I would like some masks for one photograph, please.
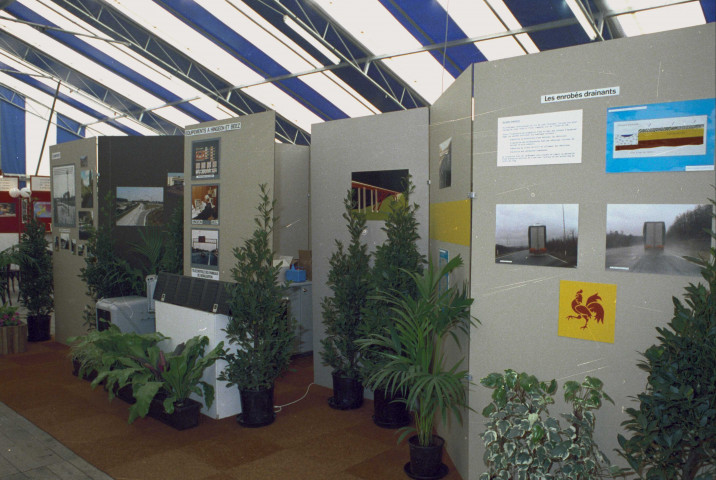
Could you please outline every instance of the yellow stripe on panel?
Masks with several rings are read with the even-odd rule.
[[[466,246],[470,247],[471,227],[471,205],[469,199],[459,201],[438,203],[430,205],[430,220],[429,231],[430,239]]]

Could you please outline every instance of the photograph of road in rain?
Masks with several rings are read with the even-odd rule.
[[[497,204],[496,209],[495,258],[496,263],[503,264],[573,268],[577,266],[578,239],[578,204]]]
[[[678,204],[608,204],[607,208],[606,243],[606,269],[612,271],[623,271],[643,273],[699,276],[700,268],[682,257],[686,256],[699,257],[709,255],[710,237],[705,229],[711,228],[712,206],[707,204],[700,205]]]

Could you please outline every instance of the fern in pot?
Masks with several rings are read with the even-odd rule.
[[[272,250],[275,202],[270,199],[266,184],[261,184],[260,201],[255,219],[256,227],[251,237],[233,251],[236,262],[232,270],[233,283],[229,287],[231,317],[225,330],[228,344],[234,348],[222,357],[228,363],[219,376],[219,380],[228,381],[227,386],[238,385],[243,411],[237,418],[238,423],[247,427],[260,427],[274,422],[273,395],[274,382],[289,366],[295,338],[295,321],[287,315],[283,299],[285,286],[278,283],[279,267],[273,265],[274,254]]]
[[[371,275],[375,291],[403,292],[407,295],[414,298],[416,294],[416,287],[410,273],[422,274],[425,262],[425,256],[419,252],[417,243],[420,238],[418,231],[419,224],[415,216],[419,205],[410,203],[410,198],[416,187],[408,180],[406,187],[390,211],[382,229],[386,234],[386,240],[376,248]],[[410,416],[404,402],[400,401],[383,386],[374,386],[374,411],[373,420],[375,424],[384,428],[399,428],[410,424]],[[360,327],[361,338],[367,338],[372,334],[386,332],[389,325],[390,313],[390,304],[378,296],[370,296],[363,313],[364,321]],[[364,348],[362,352],[361,378],[369,378],[372,372],[381,368],[384,359],[374,348]]]
[[[326,336],[321,341],[322,348],[321,357],[323,365],[332,367],[333,396],[327,401],[332,408],[343,410],[359,408],[363,402],[363,386],[360,375],[361,352],[356,342],[361,336],[361,325],[363,321],[363,312],[372,289],[371,273],[369,264],[370,256],[367,247],[360,239],[366,224],[366,215],[353,210],[352,192],[349,190],[344,200],[345,212],[343,216],[347,223],[350,241],[346,248],[342,241],[336,240],[336,249],[330,257],[327,285],[332,291],[333,295],[322,300],[322,313]]]
[[[414,478],[442,478],[448,469],[442,462],[443,439],[434,433],[435,416],[439,413],[445,423],[450,415],[462,422],[462,411],[469,408],[467,404],[467,370],[461,368],[464,357],[451,365],[446,362],[446,351],[454,346],[447,340],[451,337],[459,349],[458,333],[467,334],[471,325],[476,325],[477,320],[469,314],[473,300],[468,297],[466,287],[452,286],[446,289],[440,289],[440,280],[463,264],[461,257],[457,256],[438,271],[431,262],[422,274],[410,274],[416,289],[415,297],[404,292],[384,293],[380,295],[390,306],[391,314],[388,332],[373,335],[358,341],[360,347],[374,349],[383,359],[381,368],[372,373],[365,384],[370,387],[384,385],[392,394],[400,391],[406,394],[404,401],[415,418],[415,427],[405,427],[399,441],[412,432],[417,433],[409,438],[410,452],[410,462],[405,465],[404,470]]]

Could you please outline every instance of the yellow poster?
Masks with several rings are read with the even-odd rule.
[[[592,283],[561,280],[560,285],[558,335],[561,336],[610,343],[614,343],[616,300],[617,286],[613,284]]]

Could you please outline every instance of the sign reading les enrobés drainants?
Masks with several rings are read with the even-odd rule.
[[[554,94],[542,95],[541,99],[541,103],[550,103],[566,101],[578,100],[611,96],[616,96],[620,94],[620,89],[619,85],[614,87],[608,87],[596,89],[558,93]]]

